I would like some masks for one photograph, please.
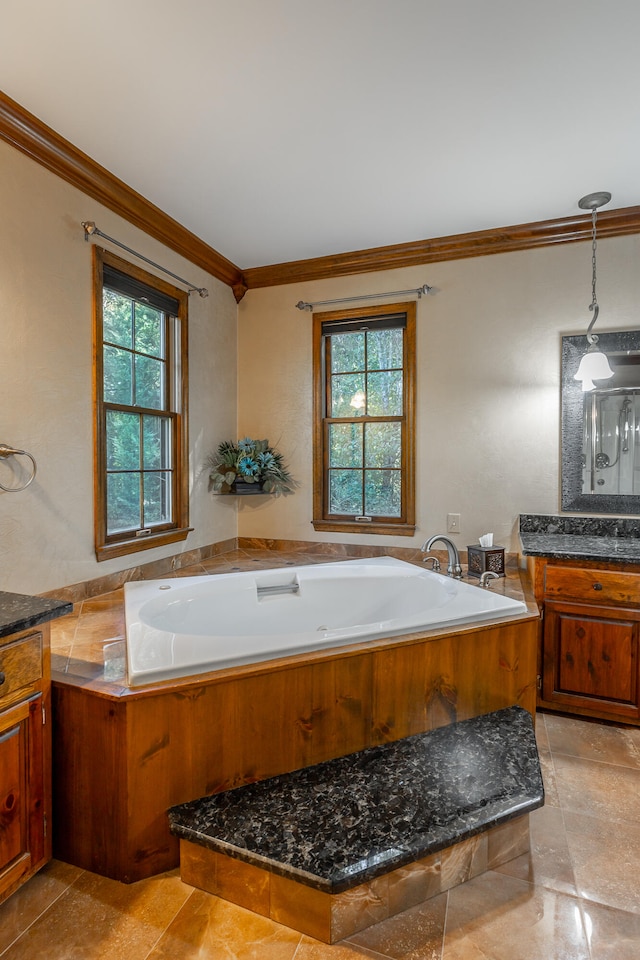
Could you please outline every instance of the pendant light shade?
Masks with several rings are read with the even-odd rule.
[[[593,313],[593,317],[587,329],[588,351],[582,358],[574,378],[582,382],[582,390],[586,392],[595,389],[595,380],[605,380],[613,376],[614,372],[611,368],[606,355],[597,349],[598,336],[591,332],[598,317],[599,309],[596,294],[596,253],[597,247],[596,238],[597,208],[611,201],[611,194],[607,192],[598,192],[586,196],[580,199],[578,204],[581,209],[591,210],[592,214],[592,301],[589,308]]]
[[[595,388],[594,380],[600,380],[607,379],[614,375],[614,371],[611,368],[607,356],[596,348],[594,351],[588,351],[582,358],[578,370],[574,376],[575,380],[581,380],[583,392],[589,391]]]

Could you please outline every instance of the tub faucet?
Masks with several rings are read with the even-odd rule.
[[[493,571],[487,570],[480,575],[479,582],[480,586],[486,589],[490,589],[490,580],[499,578],[499,575]]]
[[[432,549],[434,543],[441,542],[445,544],[448,552],[448,558],[447,575],[456,579],[462,579],[462,569],[459,554],[456,545],[447,537],[443,535],[437,535],[432,537],[423,544],[421,548],[421,552],[426,552]]]

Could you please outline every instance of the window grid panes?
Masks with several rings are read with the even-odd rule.
[[[168,409],[170,400],[168,333],[170,318],[163,310],[105,285],[103,289],[103,405],[105,421],[106,463],[106,536],[111,537],[171,524],[173,515],[174,414]]]
[[[105,404],[107,457],[107,533],[111,535],[171,522],[172,514],[172,480],[173,424],[170,415],[161,416],[112,408]]]
[[[94,343],[96,431],[94,502],[96,558],[101,561],[184,540],[189,533],[188,412],[188,292],[95,245],[92,250],[95,329]]]
[[[334,333],[325,332],[324,341],[327,360],[326,405],[327,483],[326,502],[328,516],[398,519],[403,515],[402,454],[404,423],[404,331],[402,326]]]

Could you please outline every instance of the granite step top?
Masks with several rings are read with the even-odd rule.
[[[339,893],[543,806],[544,792],[531,714],[517,705],[345,756],[172,807],[168,812],[172,834],[331,894]]]

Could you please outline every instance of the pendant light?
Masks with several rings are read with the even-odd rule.
[[[607,379],[614,375],[607,358],[598,348],[598,335],[590,333],[598,317],[599,309],[596,294],[596,235],[597,213],[598,208],[608,203],[611,199],[611,194],[607,192],[597,192],[585,196],[579,200],[578,204],[581,209],[591,210],[592,216],[592,301],[588,308],[593,312],[593,317],[587,330],[588,351],[582,358],[574,378],[582,381],[582,390],[586,392],[595,389],[594,381]]]

